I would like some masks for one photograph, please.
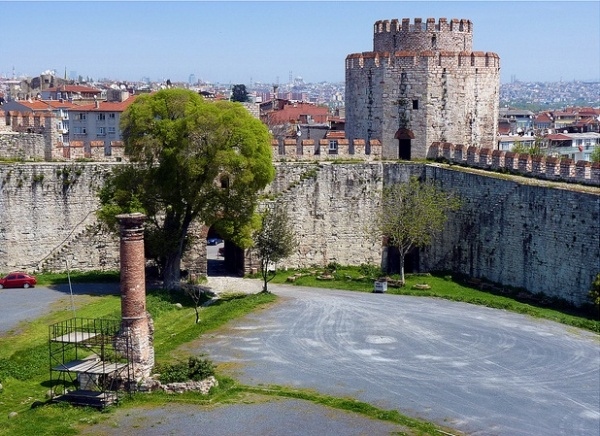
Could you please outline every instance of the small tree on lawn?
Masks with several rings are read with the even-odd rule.
[[[272,280],[275,276],[275,270],[271,268],[275,263],[289,256],[294,250],[296,246],[296,240],[294,230],[286,210],[282,205],[269,205],[261,215],[261,224],[258,230],[254,234],[254,248],[260,260],[260,273],[263,280],[263,287],[262,292],[268,293],[268,282]]]
[[[438,186],[431,182],[420,182],[418,178],[412,176],[408,183],[398,183],[385,188],[382,197],[382,204],[376,219],[376,228],[379,233],[388,239],[388,246],[397,247],[399,252],[399,265],[402,285],[405,285],[404,266],[404,260],[407,253],[414,247],[421,248],[430,245],[438,233],[442,231],[447,218],[447,212],[460,208],[460,200],[454,194],[442,191]]]
[[[209,289],[193,283],[189,283],[185,285],[184,284],[183,289],[186,295],[192,300],[194,304],[195,314],[195,322],[197,325],[200,321],[200,308],[202,304],[210,299],[208,295]]]

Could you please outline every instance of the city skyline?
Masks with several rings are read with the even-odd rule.
[[[600,81],[600,3],[596,1],[479,1],[446,1],[423,2],[361,1],[319,2],[313,1],[134,1],[124,2],[42,1],[0,2],[4,39],[0,62],[0,77],[33,76],[52,69],[58,77],[72,72],[87,77],[134,81],[147,77],[154,81],[187,82],[190,75],[207,82],[234,83],[288,83],[290,78],[301,77],[307,82],[344,82],[344,60],[348,54],[372,51],[373,25],[379,19],[426,18],[468,19],[473,22],[473,47],[474,51],[495,52],[500,56],[501,83],[507,83],[514,79],[532,82],[572,81]]]

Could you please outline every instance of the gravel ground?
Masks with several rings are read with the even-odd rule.
[[[105,422],[86,429],[80,434],[98,436],[118,435],[123,436],[135,435],[154,436],[177,435],[230,436],[290,436],[299,435],[340,436],[366,436],[399,434],[405,429],[401,426],[369,419],[356,414],[332,409],[305,401],[289,399],[276,399],[252,404],[235,404],[207,408],[188,404],[166,404],[159,408],[118,410]]]

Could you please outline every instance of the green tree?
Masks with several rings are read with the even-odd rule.
[[[260,271],[263,282],[263,287],[262,292],[268,293],[268,282],[272,280],[276,275],[274,264],[292,254],[297,244],[294,229],[286,210],[283,205],[276,204],[272,205],[268,205],[265,210],[261,215],[261,224],[254,234],[254,248],[260,260]]]
[[[251,115],[239,104],[226,101],[208,102],[196,93],[181,89],[166,89],[156,93],[139,96],[123,114],[121,126],[125,147],[130,163],[116,167],[100,192],[101,210],[98,217],[115,230],[116,213],[142,212],[147,215],[146,236],[147,256],[156,259],[166,288],[179,288],[181,258],[189,242],[188,230],[193,221],[198,221],[216,228],[220,234],[244,249],[252,243],[252,232],[257,223],[255,212],[259,192],[273,180],[274,176],[270,146],[270,136],[265,126]]]
[[[232,91],[232,95],[231,100],[235,102],[247,102],[249,99],[245,84],[237,84],[233,86]]]
[[[388,239],[388,246],[397,247],[399,252],[399,264],[402,284],[405,284],[404,267],[404,260],[407,253],[414,247],[421,248],[430,245],[438,233],[442,231],[447,218],[448,212],[459,209],[461,205],[460,199],[452,193],[444,192],[435,184],[431,182],[420,182],[417,177],[411,177],[407,183],[399,183],[391,185],[383,190],[382,203],[375,221],[376,228],[379,233]]]
[[[591,154],[590,159],[591,157],[591,162],[596,163],[600,162],[600,146],[595,146],[592,151]]]
[[[540,137],[536,137],[533,144],[531,146],[527,145],[520,141],[516,141],[511,151],[520,154],[528,154],[532,156],[544,156],[545,152],[542,146],[542,140]]]

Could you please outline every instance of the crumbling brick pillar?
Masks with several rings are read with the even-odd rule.
[[[146,296],[144,242],[144,225],[145,215],[138,213],[120,215],[116,217],[120,225],[120,269],[121,313],[122,317],[120,337],[118,347],[122,353],[128,350],[127,354],[132,364],[133,376],[137,379],[148,377],[151,373],[154,363],[153,332],[153,323],[150,315],[146,309]]]

